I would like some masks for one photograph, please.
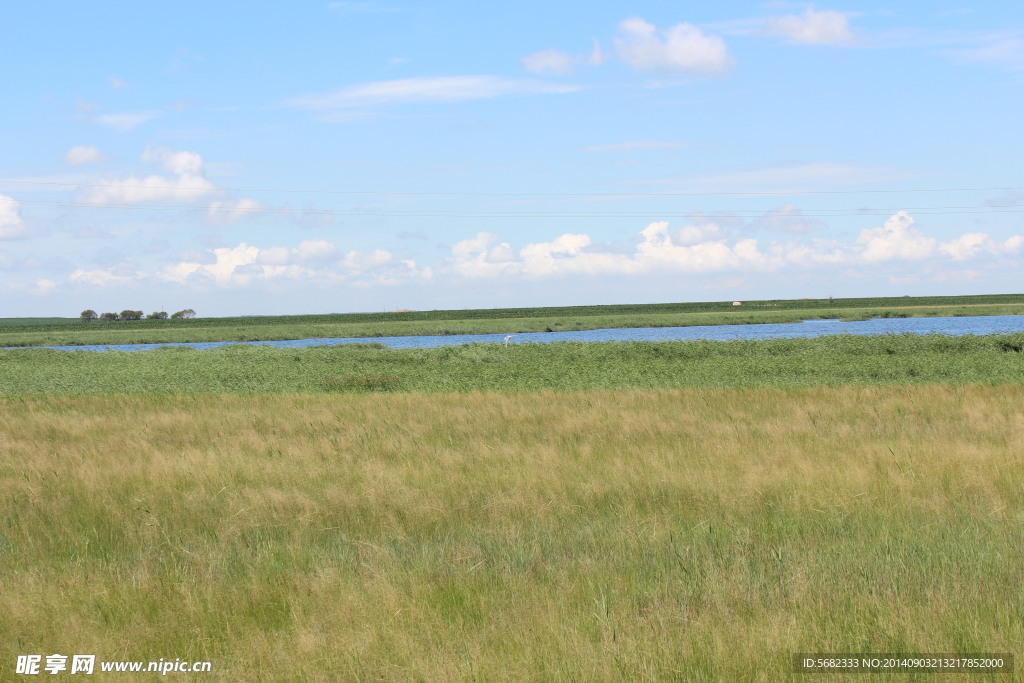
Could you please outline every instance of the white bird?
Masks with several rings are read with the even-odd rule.
[[[511,334],[504,337],[504,344],[507,349],[509,342],[509,341],[514,335]]]

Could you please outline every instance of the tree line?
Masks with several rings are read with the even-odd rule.
[[[90,308],[81,312],[80,316],[80,320],[84,322],[89,322],[94,320],[111,321],[126,321],[146,319],[153,319],[157,320],[166,319],[189,319],[196,317],[196,312],[192,309],[185,309],[169,315],[166,311],[155,312],[145,315],[141,310],[130,310],[126,309],[119,313],[107,312],[100,314]]]

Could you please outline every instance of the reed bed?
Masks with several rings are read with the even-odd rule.
[[[207,351],[175,347],[139,352],[71,352],[33,349],[0,351],[0,395],[50,394],[59,395],[120,394],[268,393],[454,392],[709,387],[767,387],[992,383],[1024,384],[1024,333],[986,336],[904,335],[866,336],[845,335],[817,338],[719,342],[703,341],[522,344],[478,344],[428,349],[388,349],[377,343],[286,350],[241,344]]]

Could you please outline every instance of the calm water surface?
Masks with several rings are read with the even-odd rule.
[[[515,344],[569,341],[587,342],[632,341],[717,340],[793,338],[843,334],[874,335],[908,333],[921,334],[935,333],[957,335],[972,334],[981,335],[1024,331],[1024,316],[1001,316],[940,317],[928,318],[889,318],[850,322],[831,319],[806,321],[793,324],[760,324],[643,328],[607,329],[542,333],[520,333],[511,335],[507,343]],[[65,346],[44,347],[61,350],[102,351],[135,351],[166,347],[183,346],[198,349],[210,349],[236,344],[266,345],[281,348],[293,348],[375,342],[394,348],[427,348],[478,343],[505,343],[506,334],[483,334],[474,335],[412,336],[360,338],[331,338],[246,342],[214,342]]]

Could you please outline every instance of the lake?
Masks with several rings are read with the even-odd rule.
[[[935,317],[921,318],[882,318],[863,321],[844,322],[837,319],[809,320],[798,323],[607,329],[542,333],[517,333],[509,337],[508,344],[547,343],[565,341],[590,342],[625,341],[738,340],[808,337],[845,334],[872,335],[911,333],[918,334],[980,335],[1019,332],[1024,332],[1024,316],[1003,316]],[[282,348],[293,348],[375,342],[394,348],[427,348],[478,343],[505,343],[506,334],[411,336],[356,338],[324,338],[293,340],[242,342],[213,342],[64,346],[52,346],[43,348],[74,351],[136,351],[167,347],[181,346],[199,349],[210,349],[235,344],[267,345]]]

